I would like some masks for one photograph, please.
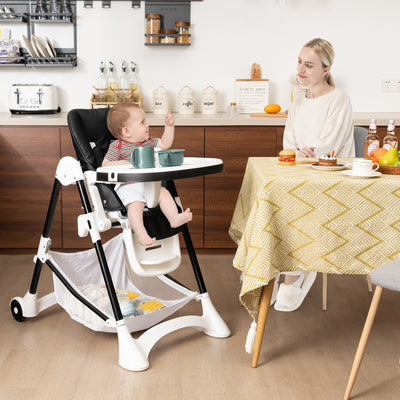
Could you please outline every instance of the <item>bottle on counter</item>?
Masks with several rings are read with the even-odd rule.
[[[387,131],[387,135],[384,137],[383,142],[383,148],[387,149],[388,150],[392,147],[396,149],[398,149],[398,140],[395,134],[395,121],[393,120],[389,120]]]
[[[369,131],[368,134],[365,139],[364,148],[364,158],[367,159],[371,159],[371,156],[374,151],[379,148],[379,138],[377,134],[377,130],[376,119],[371,119],[369,127]]]
[[[109,72],[107,78],[107,101],[111,101],[112,102],[116,101],[116,94],[114,90],[115,89],[117,88],[117,79],[116,74],[114,69],[114,65],[110,60],[109,65]]]
[[[129,77],[127,67],[127,65],[125,61],[122,62],[120,81],[119,82],[119,88],[124,90],[121,91],[121,100],[124,101],[130,98],[129,85]]]
[[[131,100],[135,101],[138,99],[137,95],[139,91],[138,80],[137,81],[136,70],[136,66],[135,62],[131,61],[130,70],[128,81],[128,85],[130,93]]]
[[[100,73],[97,79],[97,83],[96,88],[97,89],[99,93],[95,96],[98,101],[106,101],[107,82],[107,78],[105,70],[105,65],[103,61],[102,61],[100,65]]]

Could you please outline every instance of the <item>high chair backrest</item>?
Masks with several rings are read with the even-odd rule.
[[[73,109],[68,113],[67,118],[68,124],[77,158],[80,162],[83,171],[93,171],[100,167],[111,141],[116,139],[107,128],[107,117],[109,110],[107,107],[102,109]],[[126,214],[126,210],[121,201],[113,189],[114,185],[98,183],[96,185],[103,200],[103,206],[106,211],[118,211],[124,215]]]
[[[107,107],[102,109],[75,109],[70,111],[67,117],[68,123],[73,143],[78,159],[82,166],[83,171],[94,170],[101,166],[104,157],[111,141],[116,139],[107,128],[107,117],[109,110]]]

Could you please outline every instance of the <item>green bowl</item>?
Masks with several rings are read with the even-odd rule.
[[[165,167],[176,166],[182,165],[184,157],[184,149],[170,149],[166,150],[162,150],[158,152],[158,157],[160,165]]]

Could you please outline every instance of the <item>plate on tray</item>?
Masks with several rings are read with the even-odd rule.
[[[351,164],[352,163],[346,162],[338,162],[337,165],[329,166],[320,166],[317,161],[316,163],[310,163],[309,165],[313,168],[318,170],[329,171],[337,171],[342,170],[348,168]]]
[[[48,37],[45,37],[45,42],[47,51],[48,51],[51,57],[56,57],[56,52],[52,42]]]
[[[24,35],[23,34],[23,39],[25,43],[27,49],[31,57],[38,57],[37,53],[36,52],[28,38]]]

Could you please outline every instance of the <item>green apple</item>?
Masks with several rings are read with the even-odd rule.
[[[395,163],[399,161],[399,156],[396,148],[390,148],[379,160],[379,164],[382,165],[394,165]]]

